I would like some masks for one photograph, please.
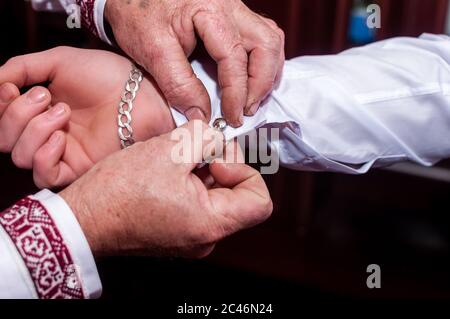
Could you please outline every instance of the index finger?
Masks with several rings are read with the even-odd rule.
[[[139,61],[154,78],[170,105],[178,110],[186,116],[190,120],[200,119],[206,122],[209,121],[211,112],[210,107],[210,99],[206,89],[202,83],[194,73],[190,64],[180,43],[170,35],[166,35],[165,37],[161,37],[160,43],[154,42],[149,50],[149,58],[143,61]]]
[[[225,118],[232,127],[240,127],[243,123],[243,111],[247,101],[248,87],[248,58],[246,50],[240,40],[238,29],[233,24],[231,19],[223,12],[216,12],[200,11],[194,16],[193,21],[198,34],[203,41],[208,52],[218,65],[218,74],[219,84],[222,90],[222,110]]]
[[[8,60],[4,65],[0,67],[0,84],[7,82],[11,82],[20,88],[26,86],[41,83],[52,80],[54,74],[54,70],[58,62],[58,55],[55,48],[50,50],[14,57]]]
[[[20,93],[18,89],[14,84],[10,83],[6,83],[0,84],[0,118],[1,118],[6,109],[10,104],[12,102],[18,97],[19,97]]]

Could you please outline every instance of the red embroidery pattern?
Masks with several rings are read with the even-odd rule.
[[[76,0],[76,2],[80,7],[80,9],[82,25],[93,34],[98,37],[99,37],[98,31],[95,23],[94,16],[94,5],[96,0]]]
[[[70,254],[66,245],[54,222],[49,214],[39,201],[34,200],[26,197],[10,208],[0,214],[0,223],[9,235],[16,246],[28,269],[33,280],[39,298],[44,299],[70,299],[75,298],[80,299],[84,296],[78,275]]]

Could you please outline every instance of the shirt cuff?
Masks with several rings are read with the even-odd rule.
[[[85,297],[86,298],[96,298],[100,297],[102,290],[102,286],[93,256],[86,238],[76,218],[71,209],[63,199],[59,195],[55,194],[48,190],[44,190],[31,197],[31,198],[39,201],[47,210],[53,219],[57,227],[65,241],[71,254],[74,263],[77,267],[77,269]]]
[[[99,38],[110,45],[112,45],[112,42],[107,35],[105,28],[105,24],[104,14],[106,3],[107,0],[96,0],[94,4],[94,21],[98,34]]]

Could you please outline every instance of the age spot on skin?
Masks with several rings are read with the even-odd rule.
[[[149,2],[149,0],[141,0],[139,4],[140,8],[144,9],[148,9],[150,5]]]

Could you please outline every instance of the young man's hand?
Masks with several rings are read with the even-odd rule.
[[[0,152],[11,152],[14,163],[20,168],[33,169],[36,184],[40,187],[54,187],[69,184],[88,170],[97,162],[113,152],[120,150],[120,142],[117,130],[118,105],[131,69],[131,62],[123,57],[106,51],[86,50],[64,47],[60,47],[48,51],[16,57],[10,60],[0,68]],[[169,132],[175,128],[169,108],[151,79],[147,77],[142,82],[135,101],[132,115],[135,140],[141,141]],[[37,84],[49,82],[48,88],[37,86],[20,96],[18,88]]]

